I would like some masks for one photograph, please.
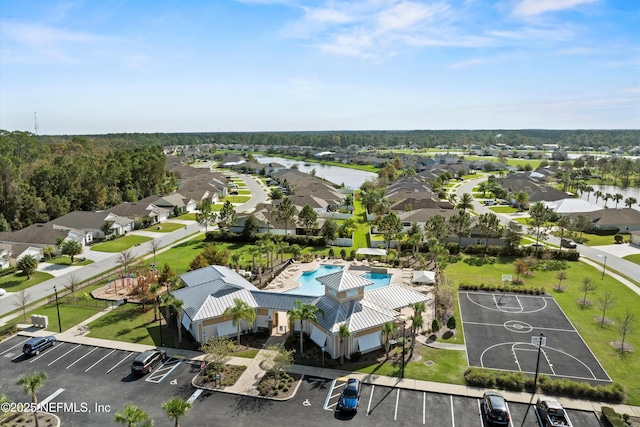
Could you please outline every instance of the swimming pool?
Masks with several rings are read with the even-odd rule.
[[[320,296],[324,295],[324,286],[316,278],[341,271],[344,267],[343,266],[335,265],[320,265],[316,270],[304,272],[297,278],[298,283],[300,283],[300,287],[285,292],[288,293],[311,296]],[[365,287],[365,291],[390,285],[392,275],[388,274],[367,272],[361,276],[375,283]]]

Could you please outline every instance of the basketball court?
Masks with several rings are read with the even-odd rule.
[[[497,293],[460,291],[459,302],[467,349],[467,354],[469,366],[520,372],[533,375],[536,370],[538,356],[540,352],[540,360],[539,373],[554,377],[571,379],[577,381],[586,381],[596,385],[610,383],[611,379],[553,298],[549,296],[537,296]]]

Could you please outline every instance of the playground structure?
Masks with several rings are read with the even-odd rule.
[[[149,288],[152,284],[157,283],[158,277],[158,273],[156,269],[124,274],[124,272],[120,272],[117,277],[108,280],[107,284],[93,291],[92,294],[94,298],[99,299],[115,301],[119,301],[125,299],[129,302],[136,303],[141,303],[146,302],[149,298],[148,292]]]

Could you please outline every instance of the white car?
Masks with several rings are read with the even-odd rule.
[[[5,290],[1,288],[0,289],[0,296],[2,296],[6,294],[7,293],[6,290]]]

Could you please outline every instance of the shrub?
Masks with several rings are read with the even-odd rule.
[[[624,239],[622,235],[620,234],[616,234],[614,237],[614,239],[615,243],[620,244],[622,243]]]
[[[601,409],[603,414],[606,421],[606,424],[612,427],[625,427],[626,424],[624,418],[619,414],[611,407],[603,406]]]
[[[357,352],[353,352],[350,356],[350,360],[353,362],[357,362],[356,363],[360,360],[362,355],[360,351],[355,351]]]

